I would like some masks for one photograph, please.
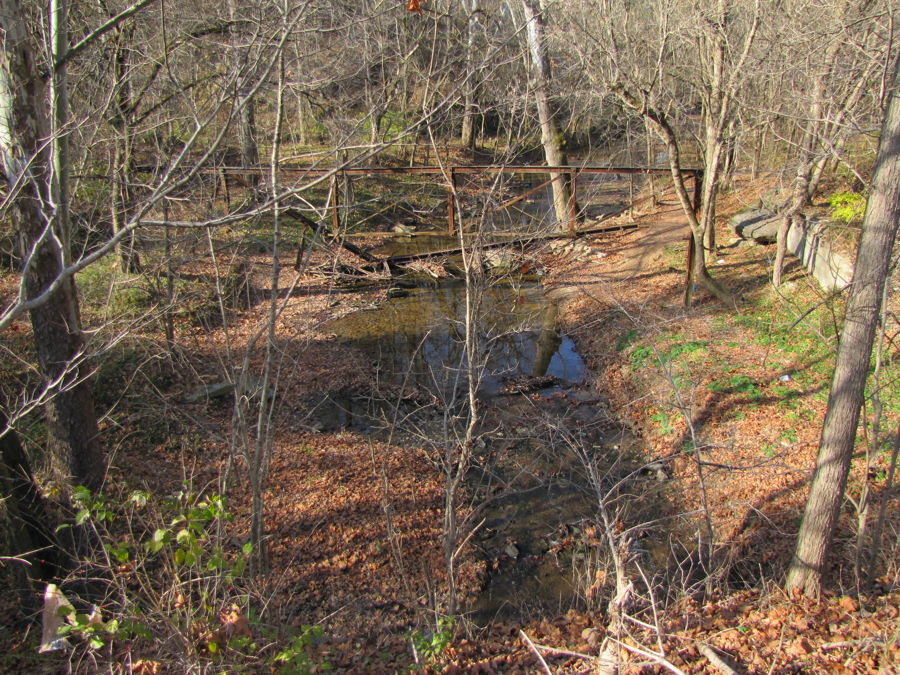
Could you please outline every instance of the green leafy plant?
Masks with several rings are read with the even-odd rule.
[[[798,435],[795,429],[787,429],[781,432],[780,439],[784,440],[790,443],[798,443]]]
[[[671,416],[665,412],[659,412],[650,417],[650,419],[659,425],[660,433],[663,435],[667,435],[673,432],[674,428]]]
[[[303,675],[314,672],[326,672],[331,670],[330,664],[312,661],[308,653],[309,648],[324,637],[324,632],[321,626],[303,626],[300,633],[294,637],[271,658],[270,662],[282,675]]]
[[[416,657],[417,663],[422,662],[426,665],[434,665],[446,650],[452,640],[455,624],[453,617],[440,617],[437,622],[437,630],[428,632],[416,631],[410,633],[409,638]]]
[[[629,355],[629,359],[633,369],[637,369],[643,367],[654,358],[653,349],[646,345],[639,345],[633,349]]]
[[[714,380],[707,385],[710,390],[714,392],[741,394],[753,401],[761,399],[761,393],[755,380],[749,376],[740,374],[732,376],[724,379]]]
[[[685,341],[683,342],[678,342],[670,347],[665,354],[665,358],[668,360],[673,360],[683,355],[689,355],[698,352],[706,347],[707,343],[703,341]]]
[[[634,343],[638,336],[638,331],[635,329],[629,329],[618,338],[615,349],[618,351],[622,351]]]
[[[827,201],[832,208],[831,217],[836,221],[848,225],[861,221],[865,213],[866,205],[866,199],[864,195],[858,192],[847,191],[833,194]]]
[[[77,636],[88,649],[97,649],[112,639],[145,639],[151,642],[187,645],[192,658],[222,662],[226,651],[229,658],[258,659],[256,654],[242,656],[230,647],[234,636],[226,636],[229,623],[227,616],[246,625],[246,597],[241,596],[238,586],[253,550],[249,542],[237,548],[226,534],[226,524],[233,519],[223,498],[218,494],[202,495],[186,489],[166,499],[156,500],[148,491],[136,490],[117,497],[111,494],[95,494],[83,486],[72,491],[76,509],[73,525],[94,531],[93,539],[102,545],[92,555],[91,566],[104,565],[115,600],[103,607],[110,619],[101,619],[99,613],[85,614],[66,609],[67,624],[60,629],[59,636]]]

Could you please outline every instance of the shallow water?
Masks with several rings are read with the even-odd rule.
[[[329,323],[326,330],[337,335],[339,339],[364,349],[372,354],[382,375],[396,385],[404,382],[418,386],[446,400],[451,397],[452,389],[465,383],[461,379],[467,368],[464,346],[466,305],[466,289],[463,281],[450,281],[436,286],[411,288],[408,296],[390,299],[376,308],[352,314]],[[479,350],[477,390],[483,395],[497,394],[506,379],[519,376],[552,376],[565,385],[581,384],[587,376],[587,370],[571,339],[556,328],[556,308],[544,299],[540,285],[533,282],[496,284],[476,294]]]
[[[465,283],[459,279],[401,289],[405,296],[391,298],[378,306],[330,322],[324,329],[370,355],[380,383],[427,392],[428,401],[395,390],[393,396],[342,391],[321,404],[319,414],[337,427],[349,426],[367,433],[391,432],[393,441],[440,446],[448,424],[458,419],[456,405],[468,389],[465,341],[467,305],[474,303],[473,322],[478,347],[476,387],[480,400],[479,452],[467,476],[466,491],[473,504],[485,500],[484,525],[471,540],[488,564],[482,594],[467,610],[481,624],[500,616],[524,617],[535,610],[557,612],[584,602],[584,577],[590,578],[590,550],[585,549],[580,533],[584,523],[596,520],[596,490],[585,466],[596,461],[605,466],[632,442],[609,415],[602,398],[589,393],[589,373],[571,338],[557,328],[557,307],[545,297],[540,283],[516,278],[502,282],[491,280],[481,291],[467,295]],[[547,227],[550,188],[494,217],[482,233],[487,240],[512,222],[518,234]],[[579,192],[591,216],[614,211],[622,207],[622,180],[596,174],[580,180]],[[455,248],[459,240],[434,232],[398,236],[375,253],[379,255],[398,255]],[[521,193],[541,181],[530,175],[524,182],[509,184],[502,198]]]

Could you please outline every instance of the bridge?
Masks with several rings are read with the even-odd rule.
[[[501,165],[458,165],[395,167],[311,167],[286,164],[278,166],[280,173],[308,176],[329,176],[331,181],[329,210],[333,228],[336,232],[340,224],[339,211],[341,207],[338,186],[340,181],[349,180],[354,176],[403,175],[440,175],[447,186],[447,222],[448,234],[454,234],[456,226],[456,199],[457,177],[466,174],[550,174],[548,180],[504,202],[500,208],[506,208],[545,188],[557,180],[567,177],[571,187],[567,225],[570,236],[576,236],[579,217],[577,203],[577,179],[580,174],[614,174],[629,175],[672,174],[669,168],[599,166],[581,165],[554,166],[505,164]],[[244,167],[227,166],[215,168],[221,178],[226,204],[230,201],[228,190],[228,178],[244,177],[255,174],[266,175],[272,170],[267,167]],[[682,175],[693,179],[693,202],[695,210],[699,207],[702,186],[703,170],[694,168],[680,169]]]

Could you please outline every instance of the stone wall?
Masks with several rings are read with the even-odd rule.
[[[822,236],[826,227],[823,222],[812,217],[801,226],[793,224],[788,232],[787,243],[787,250],[797,257],[825,291],[839,290],[847,286],[852,278],[854,267],[854,260],[847,254],[838,251]],[[742,238],[764,244],[774,244],[781,216],[764,209],[755,209],[735,215],[730,222],[733,231]]]

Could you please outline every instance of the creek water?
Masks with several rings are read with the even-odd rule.
[[[585,528],[597,518],[597,465],[607,453],[620,454],[633,442],[609,414],[604,398],[590,391],[590,375],[571,338],[557,328],[557,307],[545,297],[539,280],[505,275],[474,290],[459,279],[404,285],[400,293],[377,306],[330,322],[325,330],[370,355],[380,382],[399,392],[415,389],[423,394],[403,402],[403,393],[381,397],[353,392],[333,395],[319,406],[319,416],[335,427],[348,426],[367,433],[390,433],[394,441],[439,446],[467,386],[466,369],[467,306],[476,303],[468,327],[477,339],[476,388],[479,402],[478,450],[466,480],[467,502],[478,505],[480,526],[471,540],[483,557],[486,569],[483,591],[469,609],[476,621],[487,622],[498,616],[519,617],[537,610],[562,611],[585,600],[598,553],[584,537]],[[436,233],[411,237],[398,237],[377,252],[381,255],[449,249],[447,238]],[[548,191],[525,205],[531,224],[550,210]],[[595,195],[609,189],[621,198],[621,183],[613,190],[613,181],[601,176],[592,183]],[[615,210],[619,205],[605,200],[602,209]]]
[[[454,280],[430,286],[408,289],[403,296],[391,299],[375,308],[351,314],[328,324],[326,329],[372,354],[379,370],[387,380],[396,384],[406,383],[420,387],[447,401],[467,366],[464,346],[466,305],[465,282]],[[478,380],[477,387],[480,394],[489,395],[498,393],[505,381],[518,376],[548,376],[561,385],[582,384],[587,376],[587,370],[571,339],[556,328],[556,307],[546,302],[539,283],[524,281],[519,283],[496,283],[475,293],[478,306],[475,331],[479,345]]]

